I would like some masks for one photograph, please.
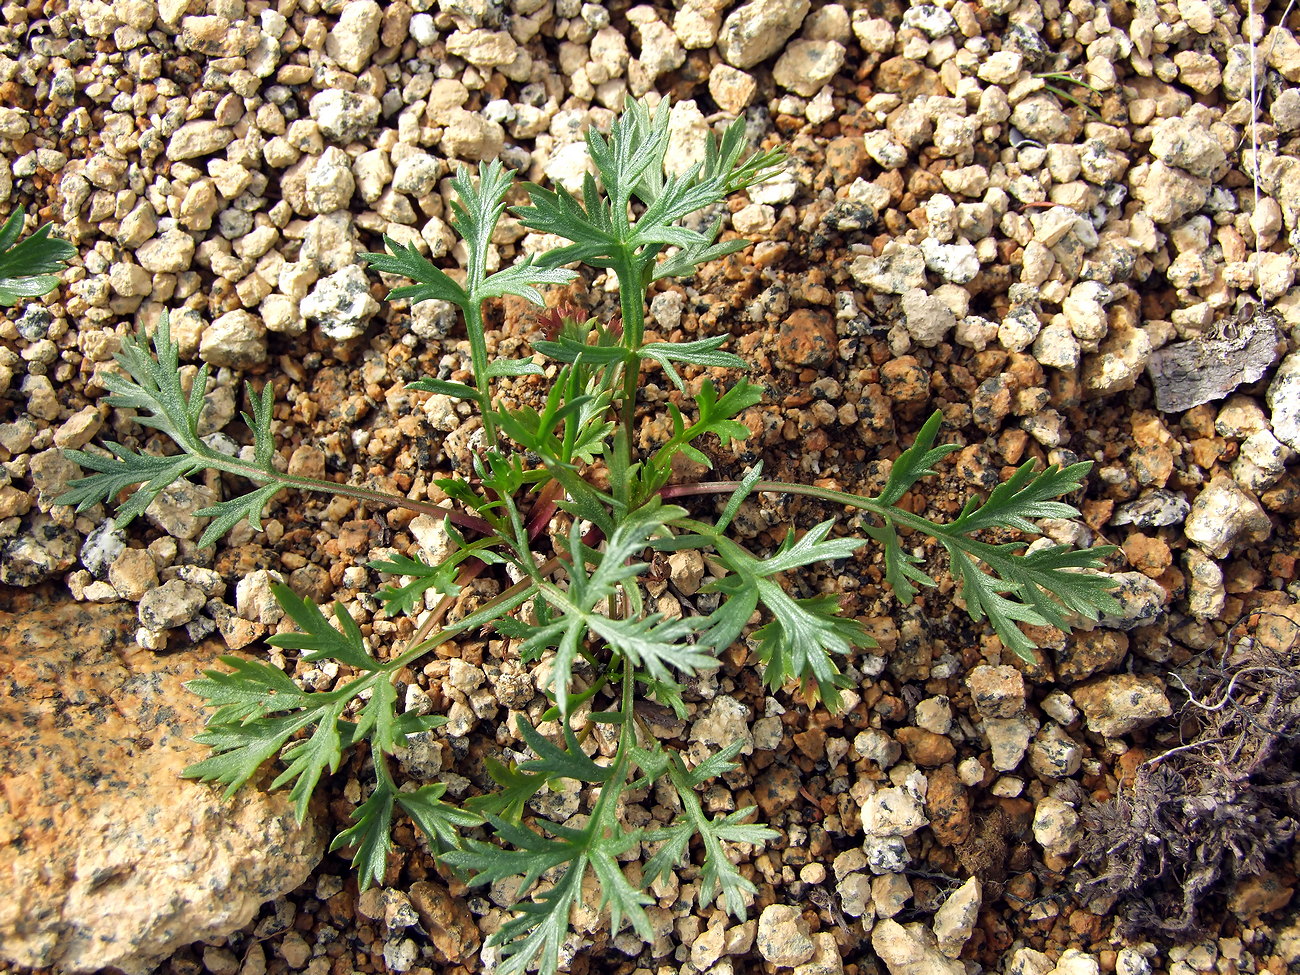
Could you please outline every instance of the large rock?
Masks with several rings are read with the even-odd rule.
[[[205,756],[206,748],[192,742],[205,720],[199,701],[181,685],[215,662],[221,646],[209,642],[182,654],[158,655],[132,646],[135,613],[125,604],[45,604],[26,596],[17,613],[0,613],[0,772],[0,890],[0,957],[13,964],[85,973],[112,966],[129,973],[145,973],[160,959],[194,941],[228,934],[248,923],[262,903],[300,885],[323,854],[323,833],[312,819],[298,827],[285,792],[265,794],[248,787],[229,803],[216,788],[179,778],[181,769]]]

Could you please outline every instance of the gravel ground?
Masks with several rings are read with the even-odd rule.
[[[706,132],[744,113],[754,145],[787,147],[788,172],[709,215],[756,245],[654,294],[646,340],[728,334],[768,397],[743,417],[754,438],[714,454],[724,477],[761,458],[772,475],[869,493],[933,409],[962,448],[907,504],[945,518],[1025,461],[1096,460],[1078,523],[1043,526],[1059,542],[1113,544],[1124,614],[1072,637],[1041,631],[1039,660],[1028,666],[954,608],[949,584],[900,609],[872,549],[827,574],[788,580],[804,594],[836,591],[881,644],[851,663],[859,685],[838,717],[762,688],[744,645],[691,689],[689,721],[663,720],[662,736],[686,749],[743,740],[744,765],[703,795],[711,812],[755,804],[781,837],[760,851],[734,850],[759,891],[745,925],[698,901],[697,866],[655,887],[653,945],[580,918],[570,973],[1098,973],[1284,972],[1300,964],[1300,925],[1294,917],[1296,786],[1282,738],[1264,732],[1251,749],[1165,754],[1188,741],[1294,728],[1293,698],[1237,672],[1291,674],[1300,653],[1295,515],[1300,509],[1300,287],[1293,287],[1300,227],[1300,20],[1278,4],[1178,1],[1011,0],[939,3],[686,0],[680,7],[553,0],[118,0],[33,0],[0,6],[0,212],[24,205],[79,247],[63,290],[0,325],[0,600],[23,612],[22,588],[67,601],[133,604],[135,644],[171,658],[204,638],[276,660],[314,688],[338,678],[259,642],[284,624],[267,594],[276,579],[317,600],[341,599],[377,642],[406,636],[408,625],[378,618],[370,560],[431,544],[429,520],[314,496],[278,499],[260,536],[244,530],[203,551],[194,510],[222,497],[219,477],[180,490],[125,533],[51,502],[80,470],[59,452],[103,437],[148,446],[151,432],[101,400],[121,336],[170,312],[186,371],[208,362],[217,377],[203,418],[208,434],[243,444],[244,378],[275,383],[278,450],[291,470],[432,498],[434,478],[466,468],[476,426],[457,402],[403,388],[420,374],[462,379],[470,357],[458,325],[438,308],[383,304],[384,287],[355,263],[385,233],[453,266],[460,251],[445,221],[452,165],[497,157],[536,180],[575,186],[587,165],[580,133],[608,123],[625,98],[674,101],[672,168],[699,159]],[[466,889],[436,864],[404,824],[385,887],[360,894],[340,854],[327,854],[304,885],[267,903],[245,929],[176,951],[157,970],[182,975],[488,972],[494,956],[479,943],[502,923],[508,891]],[[444,780],[458,799],[483,786],[485,756],[521,753],[512,714],[540,715],[544,701],[502,640],[467,641],[409,678],[406,702],[452,719],[402,767],[408,778]],[[1195,863],[1243,862],[1258,877],[1214,883],[1179,927],[1180,869],[1117,899],[1145,861],[1115,853],[1127,822],[1180,832],[1132,799],[1134,781],[1176,793],[1186,838],[1197,836],[1195,797],[1242,814],[1173,857]],[[817,501],[765,499],[736,522],[755,549],[836,513]],[[508,302],[490,313],[489,345],[515,357],[537,331],[535,309]],[[347,824],[367,778],[358,765],[337,773],[316,816],[334,833]],[[656,372],[646,373],[642,447],[662,436],[679,393]],[[563,297],[601,315],[618,307],[606,278],[580,280]],[[502,264],[545,245],[508,219],[495,238]],[[538,812],[562,820],[588,800],[579,792],[546,795]],[[698,599],[689,581],[666,572],[658,591],[685,606]],[[1222,697],[1240,721],[1210,727],[1195,715]],[[650,824],[673,815],[648,795],[627,814]],[[1248,789],[1269,772],[1269,835]]]

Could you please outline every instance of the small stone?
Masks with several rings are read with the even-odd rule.
[[[795,40],[788,45],[773,70],[773,78],[779,85],[807,98],[813,97],[838,73],[844,62],[846,51],[843,45],[833,40]]]
[[[440,144],[444,152],[450,157],[472,161],[491,159],[499,155],[504,145],[504,131],[499,124],[473,112],[454,107],[448,114],[448,120]]]
[[[1040,143],[1044,146],[1065,141],[1072,124],[1070,118],[1063,110],[1059,101],[1049,93],[1037,93],[1022,100],[1014,108],[1011,118],[1012,124],[1026,136]]]
[[[916,727],[907,727],[899,730],[896,734],[897,739],[905,747],[909,759],[922,767],[931,768],[940,766],[953,760],[957,751],[952,743],[946,736]]]
[[[383,955],[385,963],[389,970],[396,972],[407,972],[414,968],[419,958],[419,946],[412,938],[394,938],[385,942],[383,948]]]
[[[907,789],[892,787],[879,790],[868,798],[862,809],[862,824],[867,836],[874,837],[910,836],[928,823],[922,803]]]
[[[955,18],[945,9],[933,4],[919,4],[910,7],[904,14],[901,22],[904,27],[922,31],[933,41],[957,32],[958,28]]]
[[[207,523],[207,518],[198,516],[196,512],[214,504],[218,499],[209,487],[181,480],[171,485],[158,494],[145,510],[146,517],[158,528],[174,538],[183,539],[194,539]]]
[[[1230,897],[1228,903],[1229,910],[1242,919],[1250,919],[1280,910],[1289,904],[1294,894],[1294,885],[1275,872],[1269,871],[1242,879]]]
[[[211,154],[228,146],[233,137],[233,130],[210,119],[201,119],[185,123],[171,135],[166,151],[167,158],[173,161],[181,161]]]
[[[926,348],[933,348],[943,341],[956,326],[957,320],[952,310],[942,297],[929,293],[918,287],[904,292],[901,302],[904,326],[914,342]]]
[[[879,918],[892,918],[898,914],[912,897],[911,885],[907,878],[900,873],[888,873],[874,878],[871,883],[872,910]]]
[[[315,322],[326,336],[337,341],[347,341],[364,335],[370,320],[380,311],[379,303],[369,294],[369,283],[363,270],[355,265],[350,265],[319,281],[311,293],[299,303],[299,311],[309,322]]]
[[[80,550],[79,557],[82,565],[97,579],[105,579],[112,565],[126,548],[126,535],[124,530],[117,527],[114,521],[108,519],[88,535]]]
[[[1108,591],[1108,595],[1119,603],[1118,611],[1104,614],[1099,622],[1101,626],[1125,631],[1129,631],[1155,622],[1165,610],[1169,595],[1160,583],[1140,572],[1110,573],[1110,578],[1117,586]]]
[[[1268,539],[1272,532],[1272,524],[1258,501],[1244,490],[1229,476],[1220,474],[1214,477],[1197,496],[1187,517],[1184,529],[1185,536],[1213,558],[1222,559],[1235,549],[1247,545],[1256,545]]]
[[[264,363],[267,359],[266,328],[262,321],[251,313],[238,308],[221,316],[204,329],[199,349],[200,358],[213,366],[244,369]]]
[[[150,274],[183,272],[189,270],[195,251],[195,240],[188,234],[180,230],[170,230],[141,244],[136,252],[136,258],[142,268]]]
[[[1176,223],[1204,206],[1209,197],[1211,185],[1210,180],[1198,177],[1158,159],[1146,167],[1139,167],[1134,170],[1134,196],[1145,204],[1145,212],[1154,222],[1162,224]],[[1138,181],[1136,174],[1143,170],[1143,177]]]
[[[209,600],[205,607],[207,613],[212,619],[227,648],[231,650],[242,649],[262,637],[266,631],[266,626],[243,619],[237,614],[233,608],[219,599],[214,598]]]
[[[692,964],[700,971],[708,971],[722,956],[725,948],[726,930],[723,925],[713,925],[700,934],[690,946],[690,955]]]
[[[1011,85],[1018,77],[1022,69],[1024,61],[1023,55],[1015,51],[1006,50],[991,53],[980,64],[976,74],[980,79],[990,84],[1003,87]]]
[[[1090,396],[1099,397],[1113,394],[1134,388],[1151,358],[1154,351],[1149,333],[1141,328],[1114,328],[1100,345],[1097,353],[1085,358],[1082,374],[1083,385]]]
[[[751,0],[730,12],[724,22],[717,41],[717,48],[723,59],[736,68],[748,69],[776,53],[799,28],[811,7],[809,0]]]
[[[1134,501],[1125,503],[1118,508],[1109,524],[1117,526],[1130,525],[1146,529],[1182,524],[1190,510],[1190,504],[1182,495],[1163,489],[1157,489]]]
[[[875,258],[856,257],[850,265],[850,274],[858,283],[874,290],[890,294],[904,294],[913,289],[922,289],[926,282],[925,275],[926,266],[924,255],[920,248],[907,245],[895,245],[894,250]]]
[[[972,936],[982,902],[982,890],[979,878],[971,877],[949,896],[935,914],[933,922],[933,931],[940,951],[949,958],[958,959],[965,944]]]
[[[1100,975],[1101,968],[1098,959],[1076,948],[1067,948],[1061,955],[1051,975]]]
[[[1115,967],[1116,975],[1152,975],[1153,970],[1150,960],[1145,957],[1138,948],[1130,947],[1120,948],[1117,955]]]
[[[456,31],[447,39],[447,51],[478,67],[489,68],[510,65],[519,55],[518,45],[512,36],[506,31],[492,31],[479,29],[470,31]]]
[[[1280,363],[1266,394],[1266,401],[1271,410],[1270,419],[1273,436],[1295,450],[1300,451],[1300,351],[1287,355]]]
[[[1157,121],[1153,126],[1153,136],[1150,153],[1169,166],[1184,170],[1196,177],[1211,179],[1217,178],[1227,163],[1227,154],[1208,128],[1184,117],[1174,117]]]
[[[1129,648],[1129,638],[1122,632],[1114,632],[1117,627],[1112,629],[1099,629],[1073,632],[1056,654],[1057,677],[1060,682],[1066,684],[1079,682],[1098,673],[1114,669],[1125,659]],[[1147,616],[1145,610],[1137,613],[1135,618],[1151,620],[1154,616]],[[1164,604],[1162,600],[1156,607],[1157,614]]]
[[[671,110],[668,128],[668,145],[664,158],[664,170],[671,175],[681,175],[706,159],[710,130],[703,114],[694,100],[685,100],[674,104]]]
[[[321,92],[312,97],[309,105],[311,117],[317,122],[322,136],[328,140],[343,146],[358,141],[374,129],[380,113],[380,100],[373,95],[332,88]]]
[[[290,969],[299,970],[305,967],[311,956],[311,947],[298,931],[291,931],[283,937],[277,948],[278,952]]]
[[[745,110],[753,100],[757,90],[757,82],[752,76],[723,62],[719,62],[711,69],[708,84],[710,94],[720,109],[733,115],[738,115]]]
[[[1037,721],[1029,715],[1023,715],[1012,718],[985,718],[979,726],[990,746],[990,755],[992,766],[996,771],[1009,772],[1017,768],[1024,757],[1030,741],[1038,726]]]
[[[977,711],[986,718],[1011,718],[1023,713],[1025,706],[1026,692],[1023,675],[1014,667],[1007,665],[992,666],[982,665],[972,669],[968,679],[968,685]]]
[[[692,549],[673,553],[669,558],[670,583],[684,596],[691,596],[698,592],[704,575],[705,565],[703,557],[697,550]]]
[[[40,451],[31,457],[29,471],[30,478],[37,491],[37,500],[40,507],[46,510],[67,492],[72,481],[81,475],[81,468],[58,447]]]
[[[804,308],[795,310],[779,327],[776,339],[776,351],[779,358],[796,366],[824,366],[832,360],[837,348],[837,338],[832,316],[824,310]]]
[[[281,574],[272,570],[258,569],[241,578],[236,585],[236,609],[240,617],[268,625],[278,624],[284,616],[284,612],[274,595],[272,587],[277,584],[283,584],[284,580]]]
[[[915,721],[917,726],[938,735],[947,735],[951,727],[952,721],[952,710],[949,699],[944,696],[935,696],[924,700],[918,703],[915,708]]]
[[[307,207],[311,213],[322,214],[348,208],[355,186],[350,157],[336,146],[330,146],[325,149],[308,170],[304,189]]]
[[[1073,690],[1072,697],[1085,716],[1089,730],[1108,738],[1114,738],[1171,714],[1172,710],[1164,691],[1164,684],[1158,677],[1121,674],[1101,678]]]
[[[22,587],[33,586],[71,568],[77,561],[80,538],[73,529],[60,526],[50,521],[46,515],[34,517],[32,524],[6,542],[0,550],[0,584]]]
[[[1078,814],[1074,808],[1061,800],[1048,796],[1038,801],[1032,826],[1035,839],[1047,853],[1056,856],[1065,856],[1073,851],[1081,837]]]
[[[836,892],[840,899],[840,905],[845,914],[854,918],[866,918],[868,923],[874,911],[871,900],[872,886],[871,877],[864,873],[854,873],[845,877],[836,884]]]
[[[203,591],[178,579],[166,583],[146,593],[139,601],[138,613],[141,624],[150,630],[160,631],[183,625],[194,619],[205,603]]]
[[[345,210],[314,217],[308,224],[299,253],[299,263],[306,263],[318,272],[333,273],[352,266],[355,262],[360,249],[351,213]]]
[[[416,152],[403,157],[392,170],[391,180],[393,189],[398,192],[412,195],[418,198],[428,195],[435,190],[438,180],[445,171],[444,165],[434,157],[425,152]]]
[[[132,601],[138,601],[159,583],[155,561],[145,549],[125,548],[117,554],[109,566],[107,578],[121,598]]]
[[[443,884],[426,881],[419,881],[411,886],[409,893],[411,903],[419,915],[423,928],[428,932],[434,948],[441,961],[452,964],[473,957],[480,943],[480,935],[472,915],[463,900],[452,896]]]
[[[843,963],[835,935],[829,932],[818,932],[811,936],[814,946],[814,953],[808,961],[795,967],[793,975],[844,975]]]
[[[975,246],[967,241],[959,241],[952,243],[941,243],[936,239],[928,237],[922,240],[920,246],[925,259],[927,269],[934,273],[944,280],[956,284],[965,284],[973,280],[979,273],[980,263]]]
[[[752,713],[750,708],[729,695],[718,695],[711,703],[707,711],[695,720],[691,728],[690,741],[703,743],[708,746],[725,747],[740,742],[740,755],[753,754],[753,734],[750,724]]]
[[[793,967],[808,961],[814,956],[816,949],[800,910],[794,907],[776,904],[765,908],[759,918],[756,937],[756,947],[762,957],[770,963],[779,967]]]
[[[379,46],[379,33],[382,22],[382,11],[376,0],[351,0],[343,8],[338,20],[325,39],[325,54],[346,71],[357,74],[363,70]]]
[[[1063,779],[1074,775],[1081,767],[1082,753],[1078,744],[1058,725],[1050,723],[1038,733],[1030,746],[1028,759],[1030,767],[1037,774],[1048,779]]]
[[[961,963],[942,954],[935,945],[933,936],[920,922],[904,926],[891,919],[884,919],[876,922],[871,933],[872,947],[891,975],[965,975],[966,968]]]
[[[268,331],[292,335],[300,335],[306,331],[306,323],[299,311],[298,303],[292,298],[282,294],[271,294],[262,300],[258,310],[263,323]]]
[[[1043,952],[1030,948],[1020,948],[1011,953],[1011,959],[1006,970],[1007,975],[1050,975],[1054,968],[1054,964],[1050,957]]]
[[[893,836],[881,837],[869,836],[864,840],[862,848],[867,858],[868,866],[872,873],[878,875],[898,874],[905,870],[912,860],[903,836]]]

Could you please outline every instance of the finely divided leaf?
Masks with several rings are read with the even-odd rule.
[[[967,534],[984,529],[1004,526],[1037,535],[1038,529],[1029,518],[1071,518],[1080,514],[1076,508],[1066,503],[1050,500],[1079,489],[1083,478],[1092,466],[1091,462],[1077,463],[1062,469],[1054,465],[1037,474],[1033,473],[1037,462],[1031,459],[1020,466],[1010,478],[992,491],[987,500],[980,502],[978,498],[972,498],[966,503],[960,516],[949,526],[949,530]]]
[[[519,716],[516,723],[518,731],[538,758],[522,763],[519,767],[521,771],[543,773],[549,778],[566,777],[589,783],[601,783],[609,781],[612,768],[596,764],[583,752],[574,732],[566,720],[562,723],[566,749],[560,749],[539,733],[524,717]]]
[[[396,796],[397,803],[425,835],[435,853],[460,848],[462,844],[458,830],[472,828],[483,823],[482,817],[471,812],[454,806],[441,800],[447,786],[441,782],[422,787],[411,792],[399,792]]]
[[[409,299],[412,304],[431,299],[444,300],[463,308],[468,303],[468,297],[464,288],[418,252],[414,245],[403,245],[385,235],[383,239],[390,254],[367,252],[359,256],[372,267],[380,271],[409,278],[419,283],[397,288],[389,292],[388,300]]]
[[[796,678],[805,686],[814,680],[820,698],[832,712],[837,710],[840,702],[839,689],[848,685],[832,658],[832,654],[847,656],[853,648],[872,645],[862,623],[839,616],[839,597],[830,595],[798,599],[791,598],[773,580],[759,582],[760,598],[775,618],[756,631],[757,653],[764,666],[764,683],[774,691],[790,678]]]
[[[794,677],[806,686],[814,681],[820,698],[833,709],[839,705],[838,688],[846,684],[831,655],[848,655],[854,647],[871,646],[870,638],[860,623],[838,616],[838,598],[828,595],[799,600],[789,596],[771,576],[813,563],[846,558],[865,543],[860,539],[826,539],[833,522],[827,520],[796,541],[791,533],[773,556],[759,561],[724,535],[715,538],[719,553],[733,573],[715,584],[716,589],[730,596],[710,617],[709,642],[720,650],[737,637],[760,600],[774,618],[757,631],[759,657],[765,665],[764,681],[772,689]]]
[[[676,362],[707,367],[728,368],[745,370],[749,365],[738,356],[730,353],[718,351],[721,345],[727,341],[728,336],[719,336],[685,343],[652,343],[642,347],[638,353],[639,357],[657,362],[678,389],[685,391],[684,383],[671,363]]]
[[[64,270],[66,262],[76,256],[76,248],[67,242],[51,236],[52,224],[46,223],[22,241],[16,243],[24,222],[24,212],[17,208],[0,228],[0,307],[16,305],[25,299],[40,297],[55,289],[61,283],[56,275]]]
[[[224,797],[229,798],[268,761],[273,758],[294,734],[322,717],[320,710],[304,710],[292,714],[274,718],[264,718],[238,723],[218,723],[210,718],[206,730],[195,737],[195,742],[210,746],[213,754],[183,770],[183,776],[206,782],[221,782],[227,785]],[[337,714],[332,711],[325,717],[337,721]]]
[[[565,284],[574,278],[574,271],[540,266],[531,255],[526,261],[503,269],[489,276],[475,292],[476,296],[482,299],[515,295],[524,299],[535,305],[541,306],[545,304],[543,296],[534,286],[538,284]]]
[[[669,777],[678,794],[684,814],[681,820],[668,828],[650,833],[642,837],[647,841],[661,841],[664,845],[643,866],[644,883],[648,885],[674,871],[686,855],[691,837],[699,834],[705,849],[704,869],[701,875],[701,903],[706,903],[721,889],[727,912],[743,921],[746,917],[745,896],[756,893],[754,885],[740,874],[727,856],[722,842],[743,842],[758,846],[780,834],[759,824],[742,823],[755,809],[750,807],[710,819],[705,814],[694,789],[705,780],[726,771],[739,748],[739,743],[707,759],[708,768],[688,771],[677,753],[665,753]]]
[[[113,501],[122,492],[136,485],[140,485],[118,509],[114,523],[123,528],[143,512],[156,497],[169,486],[195,472],[201,466],[194,458],[184,455],[161,457],[138,453],[117,443],[109,442],[105,445],[115,458],[79,450],[67,450],[66,455],[82,467],[98,473],[71,481],[66,492],[57,499],[58,504],[75,504],[78,511],[83,511],[97,503]]]
[[[284,487],[278,483],[272,483],[259,488],[248,494],[203,508],[194,513],[199,517],[208,517],[212,519],[206,527],[199,540],[199,548],[212,545],[245,518],[255,530],[262,531],[261,518],[266,507]]]
[[[886,569],[885,578],[902,606],[909,606],[917,592],[917,585],[932,588],[938,585],[931,577],[916,567],[922,563],[923,559],[903,549],[893,522],[886,517],[882,526],[864,526],[863,531],[885,547],[882,553]]]
[[[302,659],[309,661],[334,659],[359,670],[372,671],[380,669],[382,665],[366,651],[359,627],[340,601],[334,603],[334,612],[343,632],[331,626],[315,603],[299,596],[286,586],[275,584],[272,588],[276,599],[287,614],[301,627],[303,632],[277,634],[267,641],[278,648],[307,650]]]
[[[923,477],[936,474],[933,465],[953,451],[960,449],[957,445],[947,444],[934,448],[933,444],[943,420],[943,414],[936,410],[918,433],[912,446],[903,452],[893,463],[886,486],[875,499],[885,505],[895,505],[916,482]]]
[[[280,669],[269,664],[227,654],[218,660],[231,671],[206,670],[203,677],[188,681],[185,686],[188,690],[205,699],[208,706],[218,708],[209,718],[209,724],[238,724],[281,711],[291,711],[311,705],[315,695],[302,689]]]
[[[362,891],[383,884],[387,868],[387,856],[392,847],[391,830],[395,793],[382,778],[376,785],[370,797],[352,813],[354,825],[338,834],[330,845],[331,852],[346,847],[356,847],[351,863],[358,872],[359,887]]]

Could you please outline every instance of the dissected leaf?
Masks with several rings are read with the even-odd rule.
[[[76,249],[69,243],[51,235],[53,223],[44,224],[23,240],[18,241],[24,221],[23,209],[16,209],[0,227],[0,307],[15,306],[25,299],[40,297],[57,288],[61,280],[56,276],[65,269],[66,262],[76,256]]]

